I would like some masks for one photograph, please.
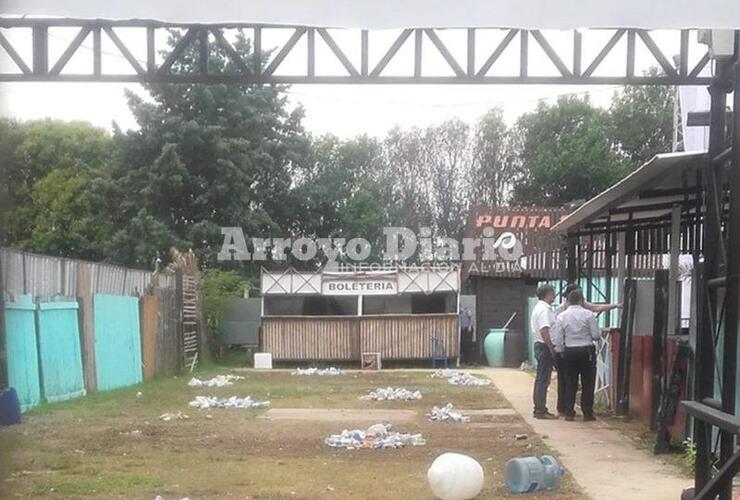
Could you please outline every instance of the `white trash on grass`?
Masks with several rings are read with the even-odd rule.
[[[206,380],[202,380],[194,377],[188,382],[188,386],[193,387],[222,387],[232,385],[234,381],[238,380],[242,380],[245,378],[241,376],[234,375],[228,374],[230,375],[218,375],[210,379]]]
[[[437,370],[431,374],[431,378],[447,378],[449,383],[453,385],[478,386],[490,385],[491,381],[487,379],[483,379],[475,377],[469,372],[456,371],[447,369],[443,370]]]
[[[292,372],[292,375],[303,376],[312,376],[316,375],[321,376],[340,376],[345,374],[345,372],[339,368],[333,367],[322,369],[312,367],[304,369],[298,368]]]
[[[359,397],[360,400],[385,401],[395,401],[418,400],[422,398],[422,395],[420,391],[412,391],[405,388],[398,388],[389,387],[385,388],[377,388],[368,394]]]
[[[433,406],[430,412],[426,415],[429,421],[438,422],[443,422],[466,423],[470,421],[470,417],[466,416],[460,411],[455,409],[451,402],[446,405],[441,407]]]
[[[270,401],[257,401],[248,396],[241,398],[234,396],[227,398],[220,398],[209,396],[198,396],[188,404],[191,406],[199,409],[220,408],[231,408],[246,409],[270,407]]]
[[[334,448],[342,448],[350,450],[365,449],[374,449],[401,448],[407,446],[424,446],[426,442],[421,434],[411,434],[392,431],[392,425],[389,423],[371,425],[368,429],[364,430],[359,429],[349,430],[345,429],[339,434],[335,434],[325,438],[324,442],[328,446]]]
[[[165,413],[159,416],[159,420],[160,419],[164,421],[180,420],[184,420],[190,418],[185,414],[179,411],[177,412],[171,412]]]

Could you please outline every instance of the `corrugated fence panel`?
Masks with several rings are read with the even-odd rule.
[[[23,257],[21,253],[5,249],[0,249],[0,257],[2,261],[2,273],[4,290],[12,295],[19,296],[25,294],[24,283]]]
[[[135,384],[142,381],[141,350],[139,315],[139,303],[138,298],[100,294],[95,294],[94,300],[95,352],[98,390],[107,390]]]
[[[38,324],[39,356],[41,372],[42,389],[45,399],[50,402],[60,401],[80,396],[85,395],[78,323],[78,302],[41,302],[38,308]]]
[[[159,307],[157,297],[150,295],[142,296],[141,303],[141,337],[143,370],[143,375],[145,380],[149,380],[155,375],[157,331],[158,320],[157,316]]]
[[[356,317],[297,317],[263,318],[262,326],[263,330],[263,350],[272,353],[274,360],[358,360],[360,355],[359,348],[359,325]]]
[[[458,337],[459,320],[457,314],[427,314],[423,315],[390,315],[366,316],[361,318],[360,329],[361,352],[380,352],[383,359],[395,359],[399,360],[416,359],[430,359],[432,355],[432,336],[437,337],[443,344],[445,350],[450,358],[456,357],[459,350]]]
[[[53,257],[31,254],[24,254],[24,265],[26,276],[26,284],[27,292],[38,297],[53,297],[59,295],[63,295],[62,278],[62,270],[61,259]]]
[[[152,273],[148,271],[133,269],[102,263],[89,263],[77,260],[36,254],[4,248],[0,250],[4,290],[14,296],[29,294],[35,297],[45,298],[59,296],[73,297],[79,295],[78,269],[84,264],[89,265],[91,269],[88,277],[90,290],[94,293],[101,293],[123,295],[141,295],[145,292],[152,279]],[[174,286],[174,278],[165,275],[160,277],[161,286]]]
[[[155,355],[155,372],[158,374],[170,374],[175,372],[179,365],[179,315],[177,308],[176,290],[173,286],[172,288],[155,288],[155,295],[157,299],[157,325]]]
[[[30,295],[20,296],[17,303],[6,303],[5,312],[6,344],[8,355],[8,375],[9,385],[16,390],[23,410],[36,406],[39,402],[41,397],[35,321],[35,306]]]

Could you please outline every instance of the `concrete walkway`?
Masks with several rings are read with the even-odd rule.
[[[683,489],[691,485],[693,480],[680,474],[674,467],[661,463],[660,458],[650,455],[647,451],[638,449],[622,435],[600,422],[567,422],[563,420],[537,420],[532,417],[532,392],[533,376],[518,369],[489,369],[479,370],[492,379],[495,385],[530,426],[541,436],[547,436],[545,442],[559,454],[565,468],[569,471],[584,490],[595,500],[675,500],[679,498]],[[554,412],[555,380],[548,393],[552,399],[547,406]]]

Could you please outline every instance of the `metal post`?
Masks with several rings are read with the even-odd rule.
[[[668,300],[667,335],[676,335],[677,331],[680,326],[678,322],[680,306],[678,303],[678,289],[677,285],[678,281],[679,257],[681,244],[681,223],[682,209],[680,205],[675,205],[672,210],[671,217],[670,252]]]
[[[566,281],[569,283],[574,283],[578,281],[579,271],[577,263],[577,255],[576,257],[578,236],[568,235],[567,239],[566,254]]]
[[[610,217],[607,221],[606,227],[604,255],[605,260],[604,264],[605,270],[605,294],[604,298],[606,303],[611,303],[612,297],[613,262],[612,262],[614,253],[612,246],[614,242],[614,236],[611,231],[611,221]],[[612,323],[611,319],[612,315],[611,310],[605,314],[605,327],[611,327]]]
[[[726,303],[722,372],[722,410],[726,413],[735,414],[736,399],[735,395],[736,387],[737,339],[738,325],[738,304],[740,300],[740,263],[737,258],[729,258],[727,262],[725,299]],[[733,124],[732,149],[732,166],[730,174],[730,196],[729,219],[727,227],[728,256],[740,256],[740,59],[734,66]],[[735,442],[735,435],[724,430],[721,435],[720,464],[726,464],[734,454]],[[732,486],[729,482],[720,489],[720,500],[728,500],[732,498]],[[740,57],[740,34],[737,33],[735,54]]]
[[[712,279],[718,277],[720,260],[721,232],[719,205],[721,197],[718,191],[717,169],[710,160],[706,168],[705,211],[703,238],[703,250],[704,258],[702,286],[700,293],[703,297],[703,309],[697,329],[696,352],[696,374],[694,400],[699,401],[714,396],[714,374],[715,370],[713,338],[714,332],[714,319],[716,315],[716,289],[705,285]],[[716,74],[709,87],[711,102],[710,111],[711,115],[709,145],[709,159],[721,153],[724,148],[726,105],[726,84],[725,80],[726,64],[718,61]],[[695,472],[695,491],[700,491],[711,478],[711,436],[706,426],[698,417],[695,421],[695,442],[697,450]]]

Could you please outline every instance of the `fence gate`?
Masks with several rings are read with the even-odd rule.
[[[9,387],[14,387],[18,394],[22,409],[25,410],[38,404],[41,398],[35,320],[35,306],[30,295],[23,295],[16,303],[5,303],[5,320]]]

